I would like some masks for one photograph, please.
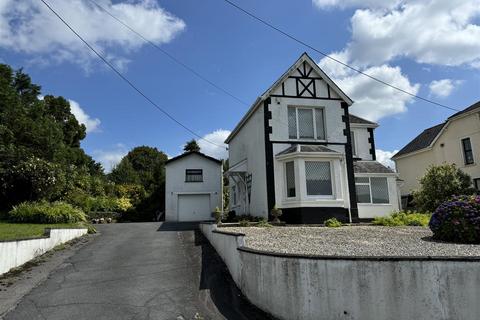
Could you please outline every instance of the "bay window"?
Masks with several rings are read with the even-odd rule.
[[[388,204],[389,202],[388,182],[386,177],[356,177],[355,180],[356,189],[357,197],[357,202],[360,203],[383,204]]]
[[[288,123],[289,139],[325,140],[324,111],[322,108],[289,107],[288,108]]]
[[[296,197],[295,180],[294,163],[295,162],[292,161],[285,163],[286,180],[287,197]]]
[[[331,166],[329,161],[305,161],[305,174],[307,194],[309,196],[333,196],[333,192],[331,170]]]

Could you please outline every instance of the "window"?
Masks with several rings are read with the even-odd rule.
[[[323,109],[317,108],[308,108],[292,107],[288,107],[288,119],[289,139],[296,139],[325,140],[324,120],[324,116]]]
[[[480,178],[475,178],[474,180],[473,178],[473,183],[476,190],[480,191]]]
[[[186,169],[186,175],[185,182],[203,182],[203,170],[201,169]]]
[[[473,152],[471,144],[470,138],[465,138],[461,140],[462,144],[463,151],[464,157],[464,161],[466,165],[473,164],[474,162]]]
[[[294,163],[292,160],[291,162],[287,162],[285,165],[286,177],[286,181],[287,197],[295,197],[296,195],[295,184],[295,180]]]
[[[307,195],[312,196],[332,196],[333,194],[332,182],[331,173],[330,162],[322,161],[305,161],[305,171],[306,181]]]
[[[355,136],[354,131],[351,131],[350,133],[351,137],[351,141],[352,153],[354,156],[357,155],[356,151]]]
[[[355,179],[357,198],[357,203],[389,204],[388,182],[386,177],[357,177]]]
[[[233,205],[236,205],[237,203],[237,199],[236,186],[232,186],[231,190],[232,194],[233,201]]]

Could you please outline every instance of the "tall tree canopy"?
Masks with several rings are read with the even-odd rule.
[[[30,77],[21,70],[15,71],[8,65],[0,64],[0,209],[24,200],[35,200],[44,198],[53,201],[64,193],[61,183],[66,182],[65,176],[69,176],[68,172],[79,168],[89,175],[103,175],[103,170],[100,164],[96,162],[80,148],[80,141],[85,138],[86,132],[85,126],[79,123],[71,112],[69,102],[62,97],[47,96],[40,98],[41,90],[40,86],[32,83]]]
[[[200,151],[200,147],[195,139],[192,139],[185,144],[184,149],[183,147],[184,152],[198,152]]]

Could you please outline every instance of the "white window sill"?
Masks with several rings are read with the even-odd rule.
[[[377,203],[379,204],[375,203],[357,203],[357,206],[390,206],[393,204],[389,203]]]

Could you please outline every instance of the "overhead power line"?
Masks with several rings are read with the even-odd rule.
[[[168,112],[161,107],[150,98],[144,93],[131,81],[126,77],[119,71],[102,55],[91,45],[76,31],[70,26],[62,16],[58,13],[44,0],[40,0],[62,23],[66,25],[69,30],[73,33],[93,52],[110,68],[123,80],[133,89],[145,99],[153,106],[174,122],[196,137],[206,142],[219,147],[224,148],[224,146],[213,142],[209,140],[204,138],[200,135],[188,127],[178,120]]]
[[[229,0],[222,0],[231,6],[261,23],[274,30],[280,33],[284,36],[312,50],[325,57],[350,69],[371,79],[415,98],[429,103],[434,105],[454,111],[461,111],[454,108],[431,100],[418,95],[412,93],[398,87],[378,78],[370,75],[356,68],[333,57],[317,49],[311,45],[299,39],[277,27],[265,20],[261,18],[249,11],[241,7],[235,3]]]

